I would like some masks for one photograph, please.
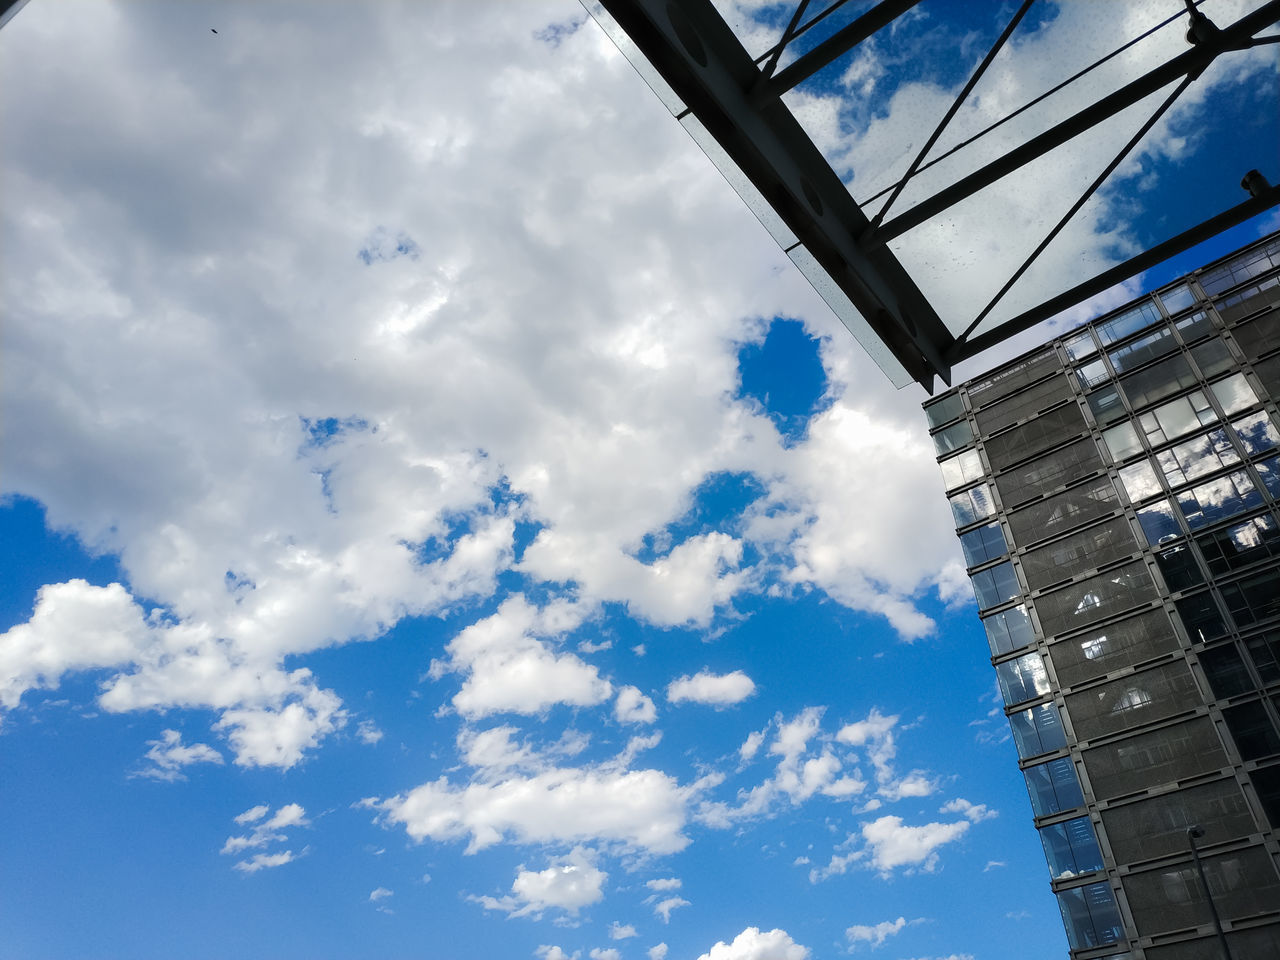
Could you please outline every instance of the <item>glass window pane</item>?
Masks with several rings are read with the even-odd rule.
[[[1251,455],[1257,455],[1280,445],[1280,434],[1267,412],[1261,411],[1232,422],[1232,426],[1245,449]]]
[[[964,405],[962,397],[958,393],[954,393],[926,407],[925,411],[930,427],[936,427],[954,420],[964,412]]]
[[[1154,470],[1147,461],[1140,461],[1120,470],[1119,475],[1130,501],[1136,503],[1163,492]]]
[[[1211,593],[1207,592],[1178,600],[1175,605],[1178,614],[1184,625],[1188,637],[1193,643],[1211,640],[1226,634],[1226,625],[1218,606]]]
[[[1196,391],[1161,406],[1152,413],[1164,440],[1172,440],[1216,420],[1216,416],[1201,391]],[[1163,442],[1153,437],[1148,421],[1144,417],[1144,425],[1153,446]]]
[[[1031,653],[996,666],[998,684],[1006,704],[1011,706],[1051,692],[1047,672],[1042,659],[1038,653]]]
[[[1256,670],[1264,683],[1269,684],[1280,680],[1280,631],[1273,630],[1245,641],[1245,645]]]
[[[1262,503],[1262,496],[1244,471],[1239,471],[1195,487],[1177,495],[1177,502],[1189,526],[1193,530],[1228,518]]]
[[[1020,759],[1027,759],[1062,748],[1066,745],[1066,740],[1057,706],[1052,703],[1047,703],[1013,714],[1009,717],[1011,728]]]
[[[1200,651],[1199,660],[1216,698],[1226,698],[1255,690],[1255,685],[1235,645],[1230,643]]]
[[[1026,768],[1024,774],[1031,800],[1034,816],[1041,817],[1076,808],[1083,804],[1083,794],[1070,756],[1060,758]]]
[[[1193,551],[1190,546],[1184,543],[1156,553],[1156,560],[1170,592],[1177,592],[1204,583],[1204,578]]]
[[[1259,402],[1256,395],[1242,373],[1241,372],[1209,386],[1225,412],[1229,415],[1240,411]]]
[[[1213,339],[1194,346],[1191,350],[1191,354],[1203,377],[1207,379],[1232,368],[1236,364],[1227,346],[1221,339]]]
[[[1263,515],[1196,538],[1197,544],[1212,574],[1222,575],[1280,554],[1280,527],[1270,515]]]
[[[1104,866],[1095,833],[1090,818],[1086,816],[1041,828],[1040,833],[1053,881],[1069,879],[1083,873],[1101,870]]]
[[[1059,904],[1070,948],[1074,950],[1100,946],[1116,942],[1123,936],[1123,929],[1110,885],[1104,882],[1092,884],[1057,893]]]
[[[1159,298],[1168,313],[1173,315],[1190,306],[1195,302],[1195,295],[1188,284],[1182,283],[1159,294]]]
[[[1230,615],[1237,626],[1242,628],[1280,613],[1280,569],[1263,571],[1221,587],[1222,595]]]
[[[1104,425],[1127,415],[1118,388],[1112,384],[1088,395],[1086,399],[1096,421],[1099,425]]]
[[[1085,330],[1078,334],[1067,339],[1064,344],[1070,358],[1074,361],[1078,361],[1097,352],[1097,347],[1089,330]]]
[[[952,496],[949,500],[957,528],[962,527],[994,515],[995,510],[994,503],[989,489],[986,484],[981,484],[971,489]]]
[[[958,449],[971,443],[973,439],[972,429],[968,421],[962,421],[933,434],[933,440],[938,454],[945,454]]]
[[[1137,511],[1138,519],[1149,545],[1155,546],[1182,535],[1182,530],[1177,520],[1172,505],[1163,499]]]
[[[1176,354],[1142,370],[1128,375],[1121,380],[1120,384],[1132,408],[1142,407],[1195,384],[1197,380],[1184,356]]]
[[[1177,344],[1169,327],[1162,325],[1160,328],[1132,342],[1109,353],[1111,363],[1117,374],[1129,371],[1178,349]]]
[[[1223,716],[1243,760],[1253,760],[1280,752],[1280,739],[1262,702],[1254,701],[1248,703],[1223,709]]]
[[[1175,324],[1184,342],[1188,343],[1213,331],[1214,327],[1212,321],[1205,311],[1197,311],[1197,312],[1179,320]]]
[[[974,567],[1007,554],[1008,550],[1002,530],[998,523],[992,523],[975,529],[964,534],[960,537],[967,567]]]
[[[1095,326],[1098,335],[1103,344],[1109,344],[1122,339],[1160,320],[1161,316],[1158,309],[1152,301],[1144,302],[1121,314]]]
[[[993,567],[976,572],[971,577],[980,610],[986,609],[1015,598],[1022,592],[1011,562],[1006,562]]]
[[[1097,385],[1109,379],[1110,375],[1103,360],[1099,358],[1079,368],[1077,373],[1082,383],[1086,389]]]
[[[1159,453],[1156,458],[1170,486],[1176,487],[1239,462],[1239,458],[1224,429],[1218,429],[1204,435],[1182,443]]]
[[[1254,465],[1265,488],[1274,499],[1280,500],[1280,457],[1272,457],[1256,462]]]
[[[1103,438],[1112,456],[1113,461],[1118,462],[1142,451],[1142,445],[1132,423],[1124,423],[1104,431]]]
[[[1030,618],[1024,603],[988,617],[983,621],[992,655],[999,656],[1030,644],[1035,640]]]

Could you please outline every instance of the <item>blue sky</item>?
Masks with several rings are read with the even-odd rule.
[[[878,960],[994,960],[1063,955],[1067,949],[914,389],[894,390],[576,3],[243,5],[35,2],[0,32],[3,222],[3,469],[0,486],[0,954],[16,957],[526,957],[547,960],[789,960],[850,955]],[[890,93],[911,90],[905,48],[844,84],[830,79],[800,108],[842,119],[823,146],[857,167],[874,124],[910,124]],[[1123,203],[1089,217],[1067,247],[1100,262],[1154,224],[1114,220]],[[1240,69],[1256,90],[1275,90],[1275,57]],[[1150,152],[1160,177],[1176,167],[1173,129]],[[1037,26],[1070,44],[1071,17],[1044,15]],[[1033,89],[1027,59],[1011,58],[1007,83]],[[957,37],[992,25],[951,22]]]

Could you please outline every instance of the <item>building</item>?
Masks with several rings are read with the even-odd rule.
[[[1122,960],[1242,960],[1280,958],[1280,417],[1280,242],[1277,233],[928,402],[925,408],[1049,869],[1074,958]],[[1207,899],[1195,858],[1198,854],[1212,897]]]

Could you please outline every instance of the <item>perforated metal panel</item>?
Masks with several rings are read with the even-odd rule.
[[[1214,844],[1247,836],[1256,830],[1257,826],[1239,784],[1233,778],[1200,785],[1109,809],[1101,814],[1114,856],[1119,863],[1134,862],[1172,855],[1187,850],[1187,828],[1197,824],[1205,829],[1202,845]]]
[[[1062,368],[1055,351],[1050,349],[995,373],[970,385],[968,391],[972,405],[977,409],[990,405],[1055,370]]]
[[[1169,717],[1194,708],[1203,702],[1186,662],[1180,659],[1067,696],[1066,701],[1067,711],[1078,739],[1089,740],[1119,732]]]
[[[975,416],[980,435],[990,434],[1073,396],[1071,386],[1065,375],[1058,375],[979,411]]]
[[[1128,875],[1122,881],[1140,935],[1151,936],[1210,922],[1211,918],[1206,898],[1195,866],[1189,859],[1186,863]],[[1220,916],[1224,919],[1265,914],[1280,909],[1280,879],[1268,854],[1261,848],[1253,847],[1241,851],[1202,857],[1205,874]]]
[[[1158,592],[1144,563],[1136,561],[1080,582],[1072,584],[1036,599],[1035,604],[1046,636],[1055,636],[1089,625],[1154,598]]]
[[[1050,658],[1061,686],[1067,688],[1149,659],[1177,648],[1179,643],[1168,617],[1163,610],[1155,609],[1078,637],[1051,645],[1049,649]]]
[[[1055,541],[1022,556],[1023,571],[1028,585],[1033,591],[1137,553],[1139,548],[1128,521],[1123,515]]]
[[[1136,735],[1126,740],[1085,750],[1082,757],[1097,799],[1110,799],[1221,768],[1228,760],[1212,723],[1206,718],[1200,717],[1169,727]]]
[[[1047,413],[1038,418],[999,435],[986,442],[986,449],[993,470],[1001,470],[1082,433],[1085,428],[1084,418],[1078,406],[1071,403]]]
[[[1233,960],[1274,960],[1280,956],[1280,924],[1229,933],[1227,939]],[[1207,936],[1193,941],[1148,948],[1144,951],[1147,960],[1222,960],[1222,949],[1216,936]]]
[[[1010,515],[1009,521],[1015,543],[1024,547],[1043,539],[1064,533],[1111,513],[1119,503],[1119,497],[1109,477],[1103,475],[1042,501],[1030,505]]]
[[[1006,509],[1016,506],[1044,492],[1094,473],[1103,466],[1096,444],[1090,437],[1078,441],[1010,471],[996,478],[995,484]]]

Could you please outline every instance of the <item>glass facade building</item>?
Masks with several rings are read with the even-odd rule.
[[[924,406],[1018,755],[1073,957],[1124,960],[1219,960],[1224,954],[1187,832],[1194,825],[1203,829],[1196,846],[1233,960],[1276,960],[1280,953],[1280,431],[1280,235],[1272,235],[931,401]]]

